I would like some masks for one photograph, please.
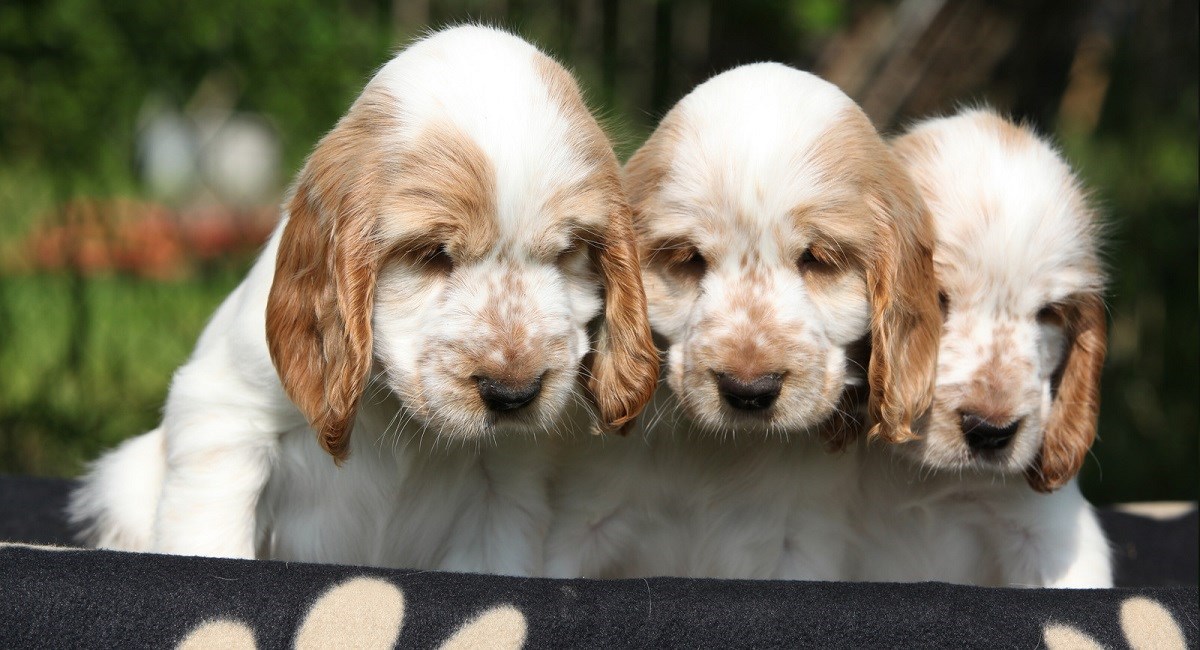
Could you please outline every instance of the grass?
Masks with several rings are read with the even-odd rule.
[[[0,469],[10,473],[73,475],[102,449],[156,424],[172,373],[187,357],[208,316],[241,278],[245,264],[232,264],[228,268],[212,269],[195,279],[166,282],[144,280],[117,275],[79,279],[67,274],[0,276],[0,363],[0,378]]]

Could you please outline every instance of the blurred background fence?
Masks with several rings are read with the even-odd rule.
[[[894,132],[913,119],[984,101],[1054,135],[1090,185],[1109,223],[1112,330],[1099,440],[1082,476],[1086,493],[1097,502],[1197,498],[1198,388],[1197,3],[1148,0],[1041,1],[625,0],[277,0],[150,3],[139,0],[18,0],[0,3],[0,472],[72,475],[101,450],[156,423],[171,373],[185,359],[210,312],[239,279],[272,225],[281,190],[314,142],[337,118],[388,54],[428,28],[469,20],[507,26],[545,47],[576,72],[625,156],[634,150],[662,114],[692,86],[736,63],[781,60],[822,75],[854,97],[883,131]]]

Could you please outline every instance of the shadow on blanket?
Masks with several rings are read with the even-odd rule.
[[[22,544],[0,546],[0,648],[50,644],[65,647],[249,647],[355,645],[362,647],[575,646],[738,646],[973,647],[1003,645],[1063,647],[1195,647],[1197,640],[1197,522],[1194,508],[1187,516],[1161,521],[1125,512],[1105,511],[1104,520],[1118,555],[1118,579],[1126,588],[1095,590],[991,589],[933,583],[889,584],[665,579],[605,581],[533,579],[261,561],[243,561],[44,548]],[[71,541],[60,514],[70,481],[0,477],[0,538],[38,544],[65,544]]]

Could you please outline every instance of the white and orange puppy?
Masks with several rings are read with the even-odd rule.
[[[583,383],[605,429],[627,424],[651,397],[658,371],[619,167],[608,141],[582,102],[574,79],[558,64],[510,33],[479,27],[458,27],[419,41],[381,68],[336,127],[322,139],[300,173],[265,252],[206,328],[191,359],[174,376],[161,427],[100,459],[73,500],[73,513],[91,541],[104,546],[217,556],[278,558],[515,574],[539,573],[549,513],[545,484],[548,468],[542,433],[573,428],[587,411],[571,407]]]
[[[701,84],[675,106],[626,167],[653,329],[666,345],[666,380],[645,420],[645,431],[629,439],[599,438],[566,446],[553,492],[555,517],[547,547],[550,574],[606,577],[659,575],[836,579],[843,575],[850,506],[856,485],[853,456],[828,456],[819,429],[837,436],[846,414],[839,410],[847,391],[867,387],[880,438],[906,440],[913,422],[930,405],[940,318],[932,275],[932,226],[914,189],[863,112],[834,85],[778,63],[738,67]]]
[[[918,429],[921,438],[898,448],[871,450],[865,472],[864,513],[859,518],[868,529],[859,578],[871,580],[936,580],[991,585],[1111,587],[1110,551],[1096,518],[1073,479],[1083,463],[1095,436],[1106,338],[1097,219],[1076,176],[1053,147],[1030,130],[983,110],[968,110],[956,116],[920,123],[893,144],[933,213],[938,240],[934,261],[945,314],[933,410]]]

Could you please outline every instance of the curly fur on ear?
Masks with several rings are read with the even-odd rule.
[[[651,334],[630,207],[626,200],[618,164],[609,141],[588,110],[575,80],[549,56],[536,57],[535,65],[556,104],[574,124],[573,138],[597,169],[610,169],[601,182],[580,192],[609,204],[607,230],[599,240],[590,242],[592,255],[604,286],[604,316],[597,333],[596,349],[586,362],[585,385],[598,412],[600,429],[625,433],[653,395],[658,380],[659,358]]]
[[[1097,296],[1089,295],[1065,306],[1062,310],[1070,342],[1066,358],[1061,369],[1057,390],[1041,447],[1033,466],[1026,471],[1026,478],[1031,487],[1040,492],[1051,492],[1063,486],[1078,473],[1096,436],[1100,399],[1100,380],[1106,352],[1107,330],[1103,301]]]
[[[930,214],[909,178],[888,151],[881,151],[880,172],[868,194],[868,201],[880,228],[889,233],[889,248],[878,255],[875,265],[867,271],[873,311],[869,375],[871,416],[875,422],[869,434],[892,442],[903,442],[915,438],[913,423],[929,409],[933,396],[942,317],[938,302],[932,255],[935,237]]]
[[[659,360],[649,324],[637,249],[628,205],[622,201],[614,207],[609,220],[609,231],[604,240],[594,247],[594,255],[605,289],[605,305],[604,318],[598,333],[597,349],[591,360],[587,385],[599,413],[602,426],[624,434],[652,396],[658,382]]]
[[[371,240],[375,226],[372,208],[385,166],[376,135],[395,112],[389,109],[390,98],[378,91],[364,96],[314,150],[300,175],[287,206],[288,221],[282,236],[267,307],[266,332],[269,350],[285,390],[316,431],[321,445],[339,464],[348,456],[350,434],[371,363],[372,344],[371,316],[380,257]]]
[[[830,169],[845,177],[862,177],[864,199],[873,219],[872,229],[881,235],[867,260],[867,285],[872,311],[868,373],[870,429],[869,437],[897,443],[916,438],[912,425],[927,411],[932,403],[942,322],[933,263],[935,236],[931,214],[910,178],[860,109],[852,108],[835,127],[840,147],[827,153]],[[827,429],[826,440],[837,449],[858,434],[839,425]]]
[[[866,429],[868,436],[896,444],[918,438],[913,425],[930,407],[933,397],[942,319],[938,305],[932,258],[933,229],[927,210],[908,179],[888,155],[866,198],[880,232],[886,233],[882,248],[875,253],[867,268],[867,280],[872,310],[872,325],[864,356],[869,388],[864,396],[857,391],[847,391],[838,407],[838,415],[821,427],[821,437],[832,451],[843,449]],[[867,417],[857,417],[865,404]]]

